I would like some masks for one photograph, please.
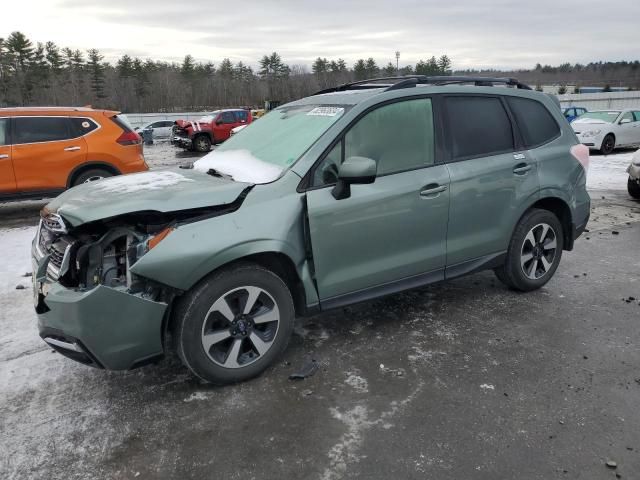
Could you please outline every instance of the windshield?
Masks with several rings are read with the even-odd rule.
[[[613,123],[618,116],[622,112],[618,111],[594,111],[590,112],[587,112],[579,116],[579,120],[588,119],[592,119],[599,120],[610,123]]]
[[[345,105],[296,105],[281,107],[263,116],[259,121],[253,122],[244,129],[233,136],[222,145],[195,163],[193,168],[206,172],[213,169],[223,174],[229,175],[236,181],[255,183],[268,183],[278,178],[283,171],[295,163],[331,125],[335,123],[350,107]]]

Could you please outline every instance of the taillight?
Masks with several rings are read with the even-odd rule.
[[[572,146],[570,150],[571,154],[579,161],[584,168],[587,173],[589,166],[589,160],[590,156],[588,147],[582,144],[578,144]]]
[[[141,143],[141,137],[137,133],[133,131],[125,132],[124,131],[116,141],[116,142],[122,145],[136,145]]]

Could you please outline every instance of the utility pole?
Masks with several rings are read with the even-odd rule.
[[[396,51],[395,53],[396,61],[396,73],[399,74],[399,65],[400,51]]]

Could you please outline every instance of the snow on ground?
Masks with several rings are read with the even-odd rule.
[[[632,157],[635,151],[623,151],[612,155],[604,156],[591,154],[590,163],[587,179],[587,188],[590,190],[626,190],[628,174],[626,172],[627,167],[630,165]]]

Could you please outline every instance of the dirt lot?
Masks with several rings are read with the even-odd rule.
[[[574,251],[565,253],[559,270],[547,287],[527,295],[505,290],[490,271],[301,320],[282,360],[257,380],[221,389],[198,383],[178,362],[170,361],[129,372],[104,372],[76,364],[52,352],[37,336],[29,289],[15,291],[15,285],[29,282],[21,276],[28,271],[28,242],[43,202],[0,205],[0,241],[10,256],[0,273],[0,479],[146,478],[339,479],[343,478],[528,479],[577,478],[581,479],[636,478],[640,469],[640,372],[640,274],[640,202],[630,201],[618,179],[628,152],[620,156],[592,157],[596,166],[592,184],[593,212],[589,230],[577,243]],[[181,161],[169,146],[157,145],[145,150],[154,169]],[[287,377],[313,359],[322,366],[313,377],[294,382]],[[605,461],[615,461],[618,469],[607,468]]]

